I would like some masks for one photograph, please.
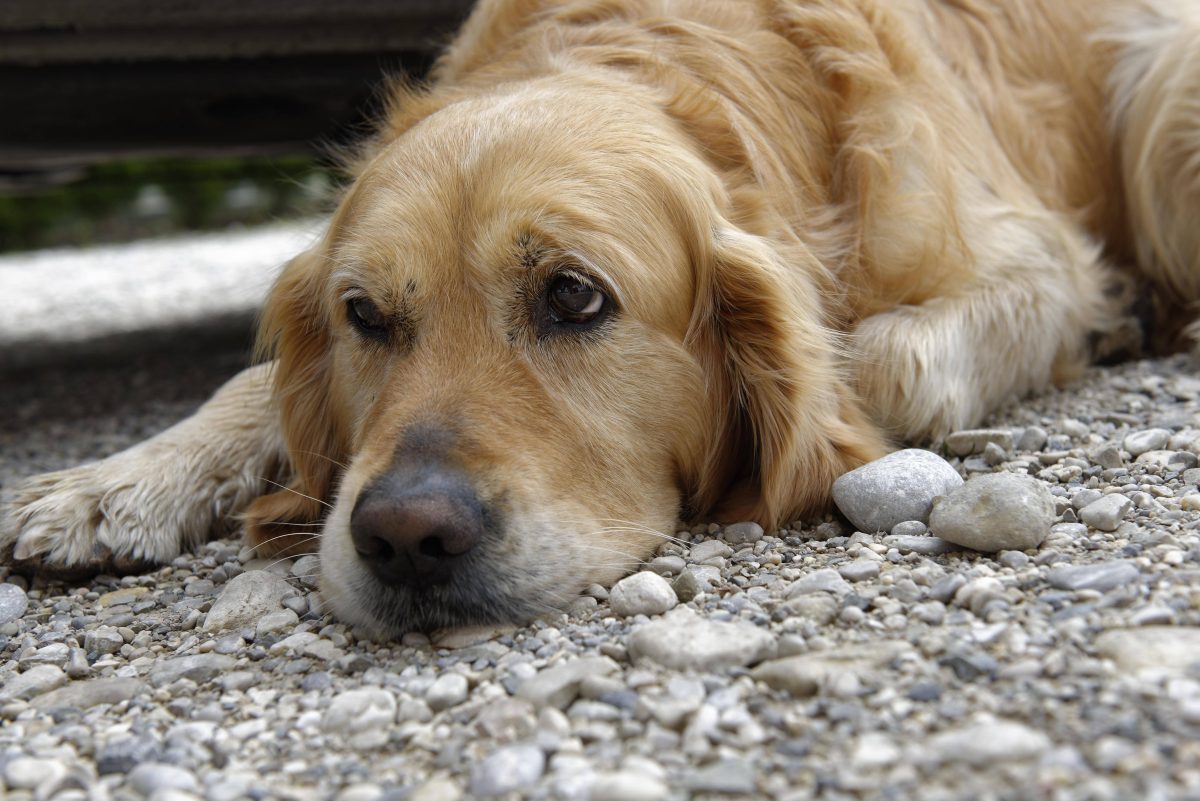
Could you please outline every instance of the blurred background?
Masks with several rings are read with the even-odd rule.
[[[466,16],[471,0],[207,0],[201,4],[184,0],[5,0],[0,10],[0,253],[134,240],[184,231],[214,231],[320,214],[340,179],[328,153],[363,134],[378,109],[384,75],[423,76],[436,52]]]

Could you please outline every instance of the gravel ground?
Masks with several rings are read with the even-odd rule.
[[[961,485],[935,462],[927,487],[946,493],[926,531],[908,490],[891,498],[868,479],[848,492],[870,511],[893,501],[891,532],[865,533],[834,517],[764,534],[753,524],[694,527],[611,593],[597,586],[567,614],[515,629],[408,635],[400,643],[372,644],[324,615],[311,582],[316,560],[255,561],[233,540],[220,540],[153,573],[67,585],[0,576],[0,786],[10,799],[371,799],[547,798],[625,801],[743,797],[789,799],[1200,799],[1200,382],[1183,357],[1096,370],[1071,388],[1014,405],[989,421],[989,428],[948,438],[945,452],[958,475],[1023,474]],[[0,381],[0,482],[96,457],[139,440],[189,411],[241,362],[233,352],[196,362],[160,355],[114,370],[47,372]],[[905,458],[906,477],[928,458]]]

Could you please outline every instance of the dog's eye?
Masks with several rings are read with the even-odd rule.
[[[584,325],[599,319],[608,307],[608,299],[605,293],[588,283],[573,276],[560,276],[552,281],[548,289],[547,303],[553,322],[577,325]]]
[[[354,327],[367,336],[378,338],[386,334],[387,326],[387,320],[379,308],[367,298],[357,297],[346,300],[348,318]]]

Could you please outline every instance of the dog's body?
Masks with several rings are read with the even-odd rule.
[[[482,2],[421,93],[398,89],[395,105],[353,166],[356,177],[322,241],[288,266],[269,299],[262,336],[276,362],[243,372],[197,414],[154,440],[99,463],[35,479],[17,491],[6,535],[16,558],[51,567],[98,567],[112,560],[163,561],[207,536],[221,517],[244,512],[251,542],[297,550],[320,523],[323,591],[339,616],[385,635],[415,627],[528,616],[563,604],[593,581],[611,581],[650,554],[681,515],[780,523],[824,508],[832,479],[901,440],[927,441],[977,422],[1003,400],[1073,376],[1128,317],[1131,285],[1154,307],[1158,342],[1178,337],[1200,297],[1200,10],[1186,0],[839,0],[512,2]],[[263,479],[289,485],[265,497]]]

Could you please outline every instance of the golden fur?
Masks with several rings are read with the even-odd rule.
[[[263,315],[262,344],[271,357],[291,485],[253,501],[246,514],[251,541],[298,549],[294,525],[323,521],[322,566],[325,591],[341,616],[388,634],[410,626],[525,615],[566,602],[590,582],[613,580],[653,549],[679,518],[753,519],[768,527],[826,509],[832,479],[903,440],[927,442],[979,421],[1002,401],[1065,380],[1127,333],[1132,290],[1156,308],[1152,339],[1176,343],[1200,296],[1200,16],[1189,0],[563,0],[483,0],[438,64],[429,87],[398,86],[376,133],[350,161],[354,179],[321,242],[287,266]],[[399,445],[429,428],[442,432],[437,454],[469,473],[480,499],[504,517],[503,536],[486,551],[493,591],[486,597],[393,592],[370,581],[349,543],[350,515],[361,490],[396,462]],[[583,335],[542,336],[530,322],[531,308],[551,276],[578,269],[609,291],[615,310],[606,324]],[[346,298],[367,297],[392,325],[389,343],[366,342],[347,321]]]

